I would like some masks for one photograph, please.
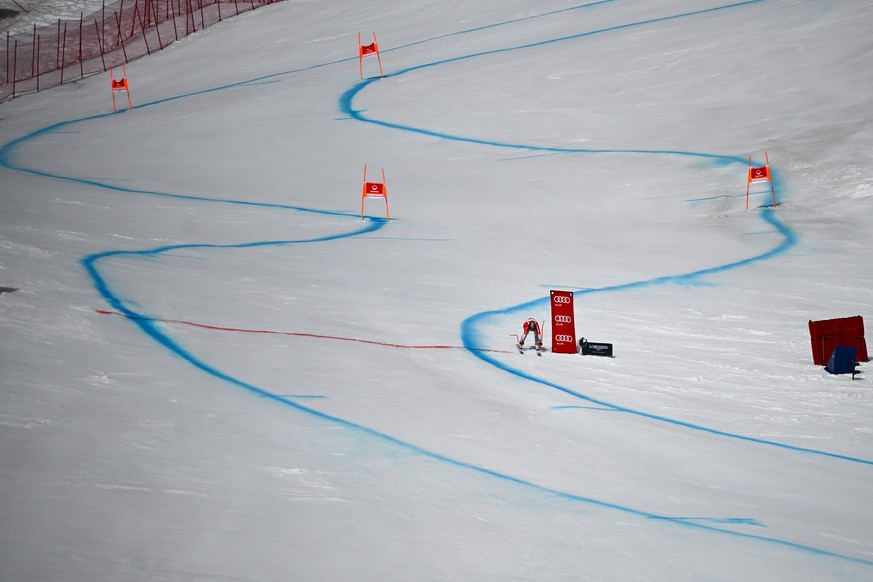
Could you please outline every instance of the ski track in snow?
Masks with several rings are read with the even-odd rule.
[[[782,539],[726,529],[716,524],[761,524],[746,518],[696,518],[661,516],[639,509],[557,490],[419,447],[372,428],[295,403],[293,395],[280,395],[236,378],[205,362],[158,328],[159,320],[130,308],[101,273],[98,265],[103,259],[130,256],[156,256],[173,251],[201,248],[222,249],[241,249],[269,246],[323,243],[379,231],[388,224],[387,220],[367,216],[364,226],[341,233],[308,239],[261,241],[237,244],[187,244],[163,246],[140,251],[112,250],[86,256],[80,260],[96,290],[110,306],[129,319],[157,343],[203,372],[249,392],[304,413],[338,424],[418,454],[481,474],[571,501],[585,503],[639,517],[741,538],[873,567],[872,561]],[[501,310],[474,314],[461,323],[461,336],[464,348],[484,362],[507,373],[567,394],[608,410],[629,413],[682,428],[777,448],[787,452],[819,455],[843,461],[873,466],[873,460],[847,456],[728,432],[602,401],[522,371],[499,361],[479,345],[477,328],[490,318],[543,307],[548,301],[548,296]],[[414,132],[444,139],[500,148],[567,154],[629,154],[705,158],[715,165],[736,164],[746,166],[747,160],[736,157],[689,151],[556,148],[457,136],[367,117],[353,107],[355,96],[377,80],[367,79],[355,85],[339,98],[340,109],[355,120],[401,131]],[[18,165],[11,160],[13,152],[24,143],[79,123],[84,123],[117,114],[109,113],[54,124],[4,144],[0,150],[0,166],[44,177],[130,194],[165,197],[192,201],[261,207],[334,216],[358,220],[357,214],[293,206],[202,197],[128,188],[92,180],[69,177]],[[739,261],[693,272],[595,289],[580,289],[575,294],[610,293],[631,289],[694,282],[703,276],[735,269],[779,256],[797,244],[798,236],[778,219],[774,208],[763,207],[758,215],[782,235],[782,242],[767,252]],[[530,48],[628,28],[655,24],[758,3],[767,0],[750,0],[723,6],[630,23],[580,34],[426,63],[393,73],[392,77],[465,59]],[[175,96],[136,106],[137,109],[265,81],[280,76],[346,62],[354,58],[318,64],[200,91]],[[550,16],[571,10],[577,10],[614,1],[602,0],[565,9],[439,36],[392,49],[397,50],[449,36],[472,33],[512,22]]]

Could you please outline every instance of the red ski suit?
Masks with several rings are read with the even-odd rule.
[[[523,333],[521,338],[520,343],[524,342],[530,332],[534,333],[536,343],[539,345],[542,343],[542,334],[540,326],[538,322],[533,318],[529,318],[523,325]]]

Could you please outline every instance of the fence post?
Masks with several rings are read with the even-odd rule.
[[[39,55],[40,41],[41,35],[37,35],[36,44],[36,89],[38,93],[40,91],[39,78],[40,73],[39,60]]]
[[[95,26],[95,31],[97,35],[98,45],[100,49],[101,53],[101,59],[104,71],[106,71],[106,66],[104,54],[104,43],[105,39],[101,38],[100,33],[100,26],[99,28],[96,18],[94,22]]]
[[[157,10],[154,4],[155,0],[145,0],[150,16],[147,20],[147,25],[151,25],[151,18],[154,17],[154,24],[156,31],[157,38],[159,42],[159,49],[162,50],[163,48],[162,40],[160,34],[157,11]]]
[[[10,45],[10,34],[7,29],[6,48],[6,71],[5,84],[9,84],[9,63],[10,53],[9,49]]]
[[[63,37],[61,53],[61,64],[60,71],[61,69],[60,81],[59,85],[63,85],[63,76],[65,68],[65,54],[66,44],[67,28],[67,24],[65,21],[64,26]]]
[[[146,28],[141,14],[138,10],[137,14],[139,18],[142,33],[145,44],[147,49],[147,52],[150,56],[151,52],[146,33]],[[138,8],[138,2],[137,4],[137,10]],[[147,0],[146,1],[147,6]]]
[[[171,10],[172,14],[172,18],[175,38],[177,42],[179,39],[178,35],[178,31],[176,21],[175,5],[173,0],[168,0],[168,4]]]
[[[16,38],[14,45],[13,61],[12,76],[12,97],[14,98],[16,93],[17,59],[17,53],[18,41]]]
[[[140,29],[143,36],[144,42],[146,46],[147,52],[149,55],[151,54],[150,49],[145,31],[145,27],[143,23],[143,20],[138,7],[139,1],[135,5],[134,17],[132,20],[132,31],[133,31],[135,25],[137,18],[140,23]],[[132,32],[131,36],[134,34]]]
[[[117,12],[115,12],[115,16],[117,25],[119,42],[122,48],[125,63],[129,63],[128,58],[126,53],[126,49],[124,45],[124,41],[121,29],[120,19]]]
[[[32,53],[32,68],[31,77],[35,76],[36,72],[36,54]],[[33,37],[31,46],[32,50],[36,45],[37,36],[36,29],[36,25],[34,22],[33,29]]]
[[[79,53],[80,73],[80,77],[84,78],[83,50],[83,12],[80,12],[79,40]]]
[[[123,35],[121,31],[120,23],[119,14],[123,14],[124,4],[124,0],[121,0],[120,4],[118,8],[115,12],[116,19],[119,24],[118,27],[118,40],[119,44],[123,44]]]

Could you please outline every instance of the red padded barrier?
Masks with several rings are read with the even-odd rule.
[[[868,355],[864,334],[864,325],[862,316],[853,316],[844,318],[816,321],[809,321],[810,336],[814,363],[822,366],[826,365],[836,346],[853,346],[857,349],[856,357],[858,361],[868,361]]]

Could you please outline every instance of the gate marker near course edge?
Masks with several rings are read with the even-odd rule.
[[[380,74],[380,77],[384,78],[382,67],[380,52],[377,44],[375,32],[373,34],[373,42],[368,45],[362,45],[360,32],[358,33],[359,61],[359,71],[361,80],[364,80],[363,71],[363,60],[368,57],[375,55],[378,61]]]
[[[367,181],[367,167],[365,163],[361,201],[361,218],[363,221],[364,215],[364,203],[367,198],[383,199],[385,204],[386,220],[390,220],[387,191],[384,168],[382,168],[382,182],[373,182]]]
[[[122,63],[123,75],[119,80],[114,78],[112,66],[110,69],[110,76],[113,107],[114,112],[117,112],[116,99],[115,95],[117,92],[124,91],[127,95],[129,110],[132,111],[132,105],[130,95],[129,87],[126,75],[126,67]]]
[[[577,353],[573,297],[573,292],[550,290],[550,299],[552,326],[552,353]]]
[[[774,209],[777,205],[774,188],[771,174],[768,154],[765,151],[765,156],[766,162],[765,166],[756,167],[752,167],[752,157],[749,155],[749,165],[747,177],[746,210],[749,210],[749,199],[750,187],[752,183],[767,181],[770,183]]]

